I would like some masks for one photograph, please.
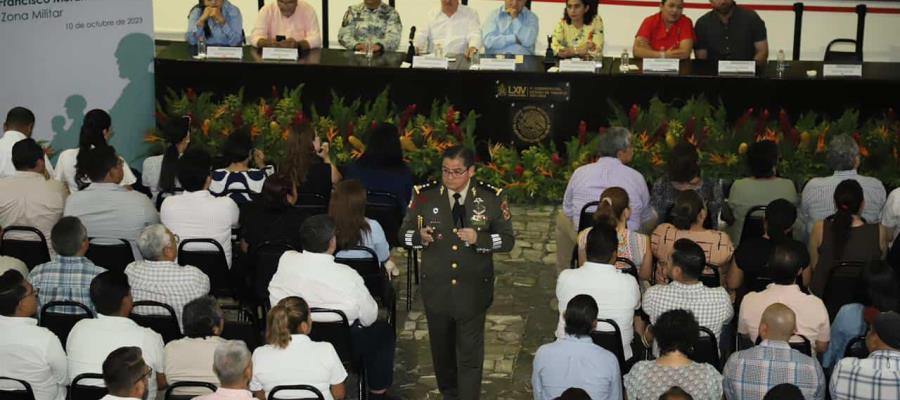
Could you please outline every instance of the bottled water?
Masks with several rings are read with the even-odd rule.
[[[630,56],[628,51],[627,48],[622,50],[623,51],[621,55],[621,68],[624,70],[629,67],[630,63]]]
[[[197,40],[197,55],[201,57],[205,57],[207,52],[207,44],[205,36],[206,35],[200,34]]]
[[[785,71],[786,66],[785,55],[784,51],[780,49],[777,54],[777,60],[776,69],[778,76],[778,77],[782,77]]]

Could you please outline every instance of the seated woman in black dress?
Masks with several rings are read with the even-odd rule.
[[[748,291],[759,291],[765,289],[767,280],[757,280],[758,277],[766,277],[765,268],[776,243],[786,240],[794,240],[791,235],[797,216],[797,209],[790,201],[783,199],[775,199],[767,205],[764,218],[764,236],[744,238],[734,252],[734,261],[737,268],[732,268],[729,272],[727,278],[727,285],[729,289],[737,289],[743,286]],[[804,265],[810,264],[807,260]]]
[[[280,172],[285,176],[296,186],[298,195],[313,194],[324,197],[322,206],[327,208],[333,184],[341,181],[342,175],[335,165],[331,162],[328,142],[322,142],[316,134],[313,127],[309,124],[304,124],[298,128],[294,129],[288,138],[286,146],[286,154]]]
[[[400,206],[404,208],[410,202],[413,185],[413,174],[404,161],[399,139],[399,130],[394,124],[384,123],[379,125],[370,132],[365,152],[362,157],[345,168],[346,179],[358,179],[367,190],[390,193],[397,197]]]
[[[291,181],[285,177],[278,175],[267,179],[263,185],[259,200],[249,204],[241,211],[240,219],[241,231],[241,246],[245,253],[266,242],[279,243],[285,243],[300,250],[299,228],[307,216],[302,210],[293,207],[297,199],[297,190]]]

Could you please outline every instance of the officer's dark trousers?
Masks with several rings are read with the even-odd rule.
[[[466,318],[455,318],[447,314],[436,312],[425,307],[428,324],[431,350],[438,387],[446,400],[476,400],[480,397],[484,355],[484,330],[486,313],[482,312]]]
[[[362,358],[367,379],[367,385],[370,390],[380,390],[389,388],[392,384],[393,368],[394,364],[395,336],[393,328],[385,321],[379,320],[367,327],[363,327],[357,323],[351,328],[351,333],[354,355]]]

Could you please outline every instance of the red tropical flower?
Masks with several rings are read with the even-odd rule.
[[[369,129],[371,130],[375,130],[377,128],[378,124],[373,120],[374,121],[371,121]]]
[[[557,152],[555,152],[551,154],[551,161],[558,166],[561,166],[563,163],[563,161]]]
[[[640,108],[635,104],[633,104],[628,114],[631,128],[632,127],[634,127],[640,112]]]
[[[758,121],[757,119],[756,131],[756,135],[759,136],[763,135],[770,116],[768,109],[764,109],[760,114]]]
[[[241,113],[239,112],[235,112],[232,119],[232,124],[235,129],[239,128],[239,127],[243,126],[243,118]]]
[[[306,121],[306,117],[302,111],[297,111],[299,112],[296,112],[294,117],[293,119],[293,123],[294,127],[299,127],[303,125]]]
[[[583,145],[586,143],[587,127],[587,123],[583,120],[579,122],[578,131],[578,139],[580,144]]]
[[[735,130],[738,130],[742,128],[746,123],[752,115],[754,111],[752,107],[747,109],[743,115],[736,121],[735,126]]]
[[[448,132],[452,134],[457,140],[458,142],[462,143],[463,141],[463,137],[462,132],[458,125],[456,123],[452,123],[448,125]]]
[[[186,91],[186,96],[188,100],[192,102],[196,100],[197,96],[197,95],[193,88],[188,88]]]
[[[520,164],[519,164],[515,167],[514,172],[517,177],[522,177],[524,173],[524,167]]]
[[[696,128],[696,117],[692,116],[688,121],[686,125],[685,126],[685,132],[684,136],[686,139],[690,139],[694,137]]]

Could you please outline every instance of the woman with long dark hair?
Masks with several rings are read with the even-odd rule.
[[[233,5],[227,0],[198,0],[198,3],[193,6],[188,17],[188,27],[185,40],[192,46],[197,44],[198,40],[202,37],[209,46],[239,46],[243,43],[242,16],[239,8]]]
[[[760,291],[766,288],[760,286],[756,278],[764,274],[767,263],[775,245],[784,241],[793,241],[793,228],[797,218],[797,209],[794,204],[785,199],[777,199],[767,204],[763,223],[765,231],[762,237],[749,237],[742,241],[734,252],[735,267],[730,270],[726,280],[729,289],[737,289],[743,287],[751,291]]]
[[[335,234],[338,252],[336,256],[340,257],[357,258],[366,257],[366,253],[359,251],[340,251],[353,246],[365,246],[375,251],[379,262],[383,263],[389,260],[390,254],[390,249],[381,225],[376,220],[365,218],[366,190],[358,180],[345,180],[335,185],[335,190],[330,199],[329,214],[335,221]]]
[[[260,194],[259,199],[249,204],[241,210],[240,217],[242,247],[245,253],[266,242],[279,243],[285,243],[296,249],[300,249],[299,229],[307,215],[300,209],[293,207],[297,200],[297,192],[296,187],[290,180],[283,176],[275,175],[266,179]]]
[[[250,193],[259,194],[267,176],[272,172],[271,168],[267,169],[265,163],[265,154],[259,149],[255,149],[249,134],[245,129],[240,129],[229,136],[223,147],[223,161],[228,164],[225,168],[217,169],[210,174],[212,179],[209,190],[212,194],[218,197],[227,195],[239,205],[252,201]],[[253,164],[251,169],[251,159]]]
[[[95,109],[90,111],[85,115],[80,135],[78,148],[65,150],[60,155],[56,166],[54,178],[67,184],[71,193],[77,191],[90,184],[90,179],[83,175],[77,176],[76,165],[83,160],[84,154],[92,148],[109,146],[108,141],[113,134],[111,117],[105,110]],[[124,175],[120,185],[129,187],[138,181],[128,165],[122,158]]]
[[[320,140],[311,125],[307,123],[291,131],[286,144],[286,155],[281,166],[281,172],[292,181],[297,188],[298,194],[312,193],[322,195],[327,199],[330,195],[333,185],[342,179],[341,173],[331,161],[329,150],[329,144]]]
[[[387,123],[377,125],[369,134],[368,141],[363,157],[349,165],[345,171],[346,179],[358,179],[367,190],[391,193],[398,198],[400,206],[404,207],[410,202],[413,185],[413,175],[403,158],[403,154],[399,139],[399,130],[395,125]]]
[[[649,246],[649,238],[644,234],[628,230],[627,222],[631,212],[628,193],[622,187],[612,187],[603,191],[600,196],[600,203],[594,215],[594,224],[604,224],[615,228],[618,235],[618,257],[626,258],[632,261],[638,268],[642,280],[650,280],[652,257]],[[579,232],[577,239],[578,247],[578,265],[582,265],[586,260],[585,246],[588,234],[593,227],[589,227]],[[620,269],[628,266],[620,263],[616,265]]]
[[[670,221],[671,211],[677,195],[681,192],[688,190],[697,191],[706,205],[707,216],[703,226],[715,229],[718,224],[718,217],[724,202],[723,190],[716,179],[703,178],[701,174],[699,154],[695,146],[687,142],[681,142],[674,147],[666,162],[666,174],[655,181],[651,190],[650,203],[663,222]]]
[[[154,202],[160,192],[169,193],[174,193],[180,186],[177,181],[177,161],[187,149],[190,143],[190,117],[169,120],[161,130],[167,146],[163,154],[146,158],[143,164],[142,182],[144,186],[150,189]]]

